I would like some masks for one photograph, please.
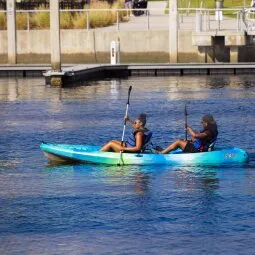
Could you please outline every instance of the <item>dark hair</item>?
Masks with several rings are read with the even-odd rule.
[[[203,116],[202,121],[207,123],[209,129],[211,129],[215,134],[215,132],[218,133],[218,129],[217,124],[213,116],[209,114],[207,114]]]
[[[142,113],[141,113],[137,119],[139,119],[142,123],[144,127],[146,124],[146,114]]]
[[[209,114],[207,114],[203,116],[202,121],[205,122],[210,125],[216,125],[216,121],[215,121],[213,116]]]

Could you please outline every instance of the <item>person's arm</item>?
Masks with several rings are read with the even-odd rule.
[[[127,148],[123,148],[123,151],[128,152],[137,152],[141,150],[142,149],[143,141],[143,136],[144,136],[142,132],[138,132],[135,137],[136,141],[136,146],[134,147]]]
[[[125,118],[124,119],[129,122],[132,127],[135,128],[135,122],[132,121],[129,116],[125,116]]]
[[[196,138],[203,139],[209,136],[210,135],[209,131],[206,131],[202,133],[195,132],[191,127],[187,126],[187,131],[190,133],[193,138],[198,139]]]

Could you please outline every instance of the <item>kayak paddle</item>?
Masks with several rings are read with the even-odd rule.
[[[126,106],[126,110],[125,115],[126,116],[128,115],[129,101],[132,88],[132,86],[130,86],[128,92],[128,98]],[[123,145],[124,140],[126,125],[126,120],[125,118],[124,123],[122,137],[121,142],[122,147]],[[120,157],[118,165],[120,165],[121,155],[122,151],[120,151]]]
[[[187,118],[188,114],[187,111],[187,107],[185,103],[185,109],[184,113],[185,117],[185,128],[186,132],[185,133],[185,138],[187,142],[187,128],[186,130],[187,126]]]

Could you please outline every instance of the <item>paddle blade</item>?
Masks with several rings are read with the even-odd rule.
[[[188,116],[187,107],[185,104],[185,116]]]
[[[129,104],[129,100],[131,91],[132,90],[132,86],[130,86],[128,92],[128,99],[127,104]]]

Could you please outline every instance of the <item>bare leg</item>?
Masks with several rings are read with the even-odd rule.
[[[181,140],[180,139],[176,141],[168,146],[168,147],[159,153],[164,154],[166,154],[171,151],[174,150],[178,149],[176,148],[181,148],[183,151],[186,145],[187,145],[187,141]]]
[[[110,151],[119,152],[121,151],[123,146],[125,147],[125,143],[122,147],[121,144],[121,142],[119,141],[113,140],[109,142],[103,146],[100,150],[101,151],[107,152]]]

